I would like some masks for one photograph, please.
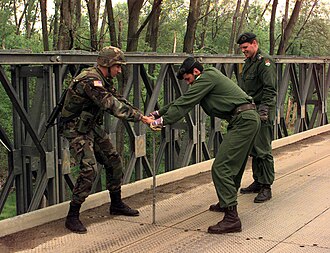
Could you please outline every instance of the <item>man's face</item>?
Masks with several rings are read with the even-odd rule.
[[[240,44],[240,48],[242,52],[245,56],[247,58],[253,58],[255,56],[258,49],[258,45],[256,40],[251,41],[253,42],[246,42],[242,44]]]
[[[191,73],[185,73],[184,75],[183,73],[183,78],[186,82],[187,84],[191,85],[193,83],[195,79],[195,75]]]
[[[122,70],[121,65],[117,64],[113,65],[110,67],[110,77],[114,78],[115,77],[122,72]]]

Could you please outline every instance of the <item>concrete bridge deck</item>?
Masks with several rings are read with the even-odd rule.
[[[141,215],[137,217],[111,216],[107,213],[107,204],[95,209],[85,211],[82,215],[82,221],[87,225],[88,233],[83,235],[71,233],[64,228],[63,219],[46,224],[19,231],[27,226],[25,223],[34,224],[43,223],[47,220],[64,217],[67,210],[67,203],[4,221],[0,221],[0,252],[148,252],[273,252],[303,252],[330,253],[330,133],[326,128],[323,132],[306,139],[296,142],[294,138],[299,141],[299,135],[292,137],[291,141],[281,140],[274,142],[274,152],[276,171],[276,179],[273,186],[273,198],[268,202],[261,204],[252,203],[255,195],[239,195],[239,213],[243,226],[243,232],[223,235],[212,235],[207,233],[207,228],[222,219],[223,214],[208,211],[209,205],[217,201],[209,170],[211,162],[207,162],[158,177],[157,182],[161,184],[183,178],[181,180],[157,187],[156,224],[152,224],[152,194],[137,183],[134,189],[140,189],[141,193],[132,196],[125,202],[139,208]],[[241,185],[245,186],[251,182],[251,171],[248,165]],[[122,190],[127,196],[130,188],[126,187]],[[189,174],[198,171],[196,175],[185,178]],[[86,203],[87,206],[96,201],[91,197],[90,203]],[[151,181],[145,181],[150,186]]]

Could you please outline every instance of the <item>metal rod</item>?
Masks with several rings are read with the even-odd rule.
[[[153,200],[152,204],[153,212],[153,217],[152,224],[155,224],[156,222],[156,162],[155,143],[155,138],[153,133],[153,139],[152,137],[153,143],[153,163],[152,167],[153,175]]]

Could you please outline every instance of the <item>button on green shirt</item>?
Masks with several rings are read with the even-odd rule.
[[[264,54],[259,48],[255,57],[246,59],[242,72],[242,81],[240,85],[243,90],[249,95],[253,97],[254,101],[257,105],[261,104],[266,105],[270,108],[275,107],[276,103],[277,88],[276,79],[276,68],[275,64],[273,60],[268,54]]]
[[[193,107],[199,103],[208,115],[218,117],[224,119],[230,119],[233,111],[237,106],[251,102],[252,98],[245,93],[241,88],[215,68],[211,67],[204,70],[202,74],[197,78],[189,88],[187,92],[177,99],[159,110],[160,115],[162,116],[164,125],[168,124],[172,124],[176,122],[186,115]]]

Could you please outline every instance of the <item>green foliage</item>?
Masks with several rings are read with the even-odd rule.
[[[1,220],[12,217],[16,216],[16,195],[15,191],[14,191],[9,194],[9,195],[2,211],[0,215],[0,220]]]
[[[311,4],[305,3],[304,7],[301,12],[301,17],[298,21],[295,27],[294,32],[295,36],[292,38],[290,46],[287,52],[287,54],[297,55],[302,56],[325,56],[329,55],[328,50],[330,43],[329,39],[330,35],[329,18],[329,10],[325,8],[322,4],[317,5],[313,12],[313,15],[310,16],[306,24],[305,23],[311,8]]]
[[[0,89],[0,123],[1,125],[9,136],[12,137],[13,131],[12,124],[11,126],[12,116],[12,105],[9,98],[4,90],[3,86],[1,84]]]
[[[327,49],[329,45],[329,4],[324,1],[320,1],[305,24],[305,20],[311,8],[313,1],[304,1],[299,18],[289,43],[289,47],[287,54],[307,56],[320,56],[328,54]],[[229,40],[232,27],[232,20],[235,10],[237,2],[228,0],[211,0],[209,12],[205,15],[206,9],[206,5],[204,2],[201,7],[201,18],[198,22],[198,26],[196,32],[196,38],[195,53],[211,53],[226,54],[228,51]],[[173,52],[176,39],[176,52],[182,52],[183,46],[183,42],[186,30],[186,21],[189,11],[189,2],[182,0],[176,1],[168,0],[164,0],[161,6],[161,10],[158,46],[157,53],[168,53]],[[4,49],[20,49],[29,50],[33,52],[42,52],[43,49],[41,31],[40,12],[37,16],[36,26],[32,31],[31,37],[27,38],[24,25],[21,25],[20,34],[16,34],[16,26],[14,21],[12,1],[4,0],[0,6],[0,24],[2,28],[0,31],[0,38]],[[269,24],[272,5],[270,5],[262,18],[259,18],[265,7],[265,1],[251,1],[248,9],[247,16],[243,24],[243,31],[251,31],[257,33],[261,46],[267,52],[269,48]],[[128,10],[126,2],[121,2],[113,6],[116,30],[122,44],[120,48],[126,48],[128,21]],[[74,47],[79,49],[90,50],[89,21],[87,10],[82,12],[80,26],[75,29],[76,38]],[[147,1],[141,11],[139,27],[151,11],[152,1]],[[138,51],[147,52],[151,50],[144,40],[145,39],[146,27],[142,32],[140,37]],[[275,31],[276,45],[278,45],[281,31],[282,15],[278,15],[276,20]],[[29,22],[34,15],[36,0],[30,0],[29,17]],[[110,42],[109,38],[108,27],[106,31],[104,40],[106,44]],[[201,34],[205,32],[205,44],[201,47]],[[278,8],[278,13],[283,13],[282,7],[279,3]],[[208,19],[207,26],[202,25],[206,17]],[[311,38],[317,38],[313,43],[309,43]],[[237,28],[241,19],[240,15],[237,20]],[[49,34],[49,41],[52,41],[52,34]],[[240,9],[243,10],[243,2]],[[103,13],[103,9],[100,9],[100,13]],[[119,21],[122,25],[119,29]],[[21,9],[23,5],[19,2]],[[50,17],[49,22],[54,19]]]

